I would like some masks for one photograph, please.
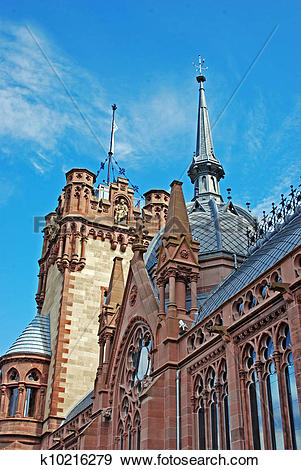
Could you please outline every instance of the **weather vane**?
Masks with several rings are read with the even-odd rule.
[[[209,67],[204,67],[203,64],[205,63],[205,59],[203,57],[203,60],[199,54],[198,59],[199,57],[199,63],[198,65],[193,62],[193,66],[195,66],[197,71],[201,72],[200,73],[201,76],[202,74],[202,70],[207,70],[208,68]]]

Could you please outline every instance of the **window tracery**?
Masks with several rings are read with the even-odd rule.
[[[144,324],[140,324],[131,335],[124,353],[124,362],[122,366],[121,378],[119,392],[120,399],[119,420],[119,426],[117,431],[120,449],[140,449],[141,441],[141,420],[139,411],[140,405],[140,395],[150,383],[150,377],[152,365],[151,356],[152,358],[152,346],[153,340],[148,326]]]
[[[289,327],[285,322],[272,327],[269,331],[255,337],[251,343],[244,345],[242,362],[244,369],[247,373],[246,390],[248,397],[247,402],[252,440],[254,449],[280,449],[289,448],[296,449],[301,448],[301,425],[293,359],[291,348]],[[285,418],[288,412],[289,417]]]
[[[195,398],[196,423],[197,435],[196,444],[199,449],[231,449],[230,426],[229,413],[228,390],[227,372],[226,361],[223,359],[196,376],[194,388]]]

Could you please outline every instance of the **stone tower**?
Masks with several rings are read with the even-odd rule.
[[[129,229],[141,214],[141,210],[127,179],[122,177],[111,183],[95,186],[96,175],[87,169],[76,168],[66,172],[66,184],[59,198],[56,210],[45,217],[44,239],[41,257],[39,261],[40,270],[38,288],[36,296],[38,315],[17,341],[18,349],[12,347],[0,360],[3,374],[2,384],[1,417],[5,418],[2,439],[0,426],[0,444],[20,447],[21,443],[27,448],[38,448],[41,436],[47,439],[47,434],[57,428],[81,397],[86,395],[93,387],[99,361],[99,350],[97,334],[100,308],[107,298],[110,303],[110,289],[109,284],[113,265],[117,263],[126,279],[130,261],[133,255],[132,249],[133,237]],[[146,210],[149,233],[144,242],[147,246],[154,231],[153,216]],[[27,389],[33,390],[30,405],[30,416],[35,422],[34,426],[29,424]],[[169,193],[157,190],[158,195],[164,203],[164,207],[168,205]],[[33,347],[37,338],[42,338],[41,343],[43,347],[37,350]],[[16,419],[20,424],[20,433],[17,432]],[[31,380],[32,372],[37,380]]]

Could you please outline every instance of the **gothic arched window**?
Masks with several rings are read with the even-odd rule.
[[[286,358],[286,364],[284,369],[285,373],[286,395],[288,409],[290,429],[290,433],[291,443],[293,449],[301,449],[301,423],[298,399],[296,383],[295,372],[293,357],[292,353],[290,350]],[[284,337],[282,341],[282,346],[284,350],[289,349],[291,345],[290,332],[287,325],[284,330]]]
[[[10,417],[14,417],[16,415],[17,407],[18,403],[19,391],[18,387],[14,387],[10,388],[10,398],[9,411],[9,415]]]
[[[141,432],[141,422],[140,417],[138,414],[135,421],[136,433],[136,450],[140,450]]]
[[[216,382],[216,376],[214,371],[211,367],[208,374],[207,381],[208,388],[211,392],[210,414],[211,430],[210,428],[211,434],[211,448],[215,450],[219,448],[219,419],[218,412],[217,397],[215,388]]]
[[[35,405],[36,401],[37,389],[35,388],[30,387],[26,387],[26,395],[24,413],[24,417],[34,417],[35,411]]]
[[[16,369],[11,369],[8,374],[8,380],[11,381],[17,381],[15,382],[19,381],[19,375]]]
[[[254,369],[254,365],[256,361],[256,355],[253,347],[249,346],[247,354],[246,363],[247,368],[252,371],[251,372],[249,388],[249,394],[250,410],[252,430],[253,446],[254,450],[260,450],[263,443],[263,430],[261,409],[260,396],[259,383],[256,371]]]
[[[203,390],[203,381],[201,377],[198,379],[197,390],[197,394],[199,401],[199,405],[197,413],[198,419],[198,447],[201,451],[206,449],[206,447],[205,416],[204,402],[202,396],[201,397]]]
[[[217,397],[215,391],[212,395],[212,401],[210,406],[211,422],[211,433],[212,449],[216,450],[219,449],[219,435],[218,416]]]
[[[282,428],[281,413],[280,400],[279,395],[277,374],[274,364],[272,360],[268,365],[268,374],[266,378],[267,398],[268,405],[269,423],[270,429],[271,443],[272,449],[284,449],[283,434]]]
[[[271,445],[272,449],[283,449],[284,447],[281,414],[281,409],[278,385],[278,379],[274,363],[271,359],[274,351],[274,345],[269,335],[265,340],[263,350],[263,357],[267,362],[266,371],[267,373],[265,382],[267,395],[267,405],[269,422],[269,426]]]
[[[140,449],[141,429],[141,422],[139,413],[140,399],[141,392],[150,384],[152,344],[152,336],[148,326],[142,322],[136,326],[134,331],[128,335],[127,344],[121,355],[124,358],[120,365],[120,377],[119,399],[121,404],[119,414],[119,421],[123,428],[122,440],[118,427],[117,433],[123,448],[132,449]]]

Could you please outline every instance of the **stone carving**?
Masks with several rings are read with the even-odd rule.
[[[137,294],[137,287],[138,286],[134,285],[131,290],[130,293],[129,300],[130,306],[134,306],[135,302],[136,302]]]
[[[180,252],[180,256],[184,259],[188,259],[189,254],[187,250],[186,249],[182,249]]]
[[[112,416],[112,408],[105,408],[103,411],[103,416],[106,421],[111,420]]]
[[[53,241],[56,237],[59,231],[60,227],[59,223],[59,218],[57,214],[52,214],[54,215],[51,215],[49,222],[46,227],[49,241]]]
[[[124,200],[122,198],[117,205],[115,209],[114,219],[114,223],[119,224],[125,224],[126,222],[127,217],[128,213],[128,208]]]

